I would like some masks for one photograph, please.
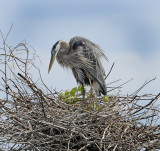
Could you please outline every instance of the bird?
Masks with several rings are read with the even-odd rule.
[[[51,50],[51,57],[49,65],[48,73],[49,73],[56,58],[57,61],[62,67],[71,69],[76,80],[78,84],[82,85],[83,91],[83,100],[85,96],[84,84],[85,85],[90,85],[91,89],[93,87],[94,90],[97,96],[101,96],[101,94],[105,95],[107,94],[107,90],[105,82],[105,75],[106,77],[105,71],[103,65],[102,67],[101,59],[104,58],[108,61],[108,59],[103,52],[99,46],[93,42],[85,38],[78,36],[72,37],[69,43],[63,40],[60,40],[56,42],[53,46]]]

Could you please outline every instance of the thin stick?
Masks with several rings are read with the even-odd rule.
[[[110,74],[112,70],[115,63],[116,62],[114,62],[111,67],[110,71],[109,72],[105,78],[106,81],[107,78]]]

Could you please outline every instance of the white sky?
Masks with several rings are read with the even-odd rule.
[[[104,62],[106,73],[108,72],[113,62],[115,62],[115,66],[112,73],[106,81],[106,84],[118,79],[123,79],[119,84],[133,78],[135,79],[122,88],[122,93],[130,93],[138,88],[147,80],[157,77],[156,81],[153,82],[144,89],[142,93],[156,93],[160,92],[160,72],[159,68],[160,64],[160,1],[156,0],[151,1],[147,0],[122,0],[118,1],[114,0],[97,0],[93,1],[89,0],[77,0],[79,1],[71,0],[66,1],[64,0],[54,1],[48,0],[16,0],[12,1],[6,0],[0,0],[0,28],[4,34],[8,32],[10,26],[13,22],[13,29],[8,41],[10,45],[14,46],[24,39],[35,48],[43,64],[39,64],[42,72],[43,79],[48,86],[60,90],[70,89],[77,85],[72,73],[63,69],[55,62],[49,75],[48,74],[48,67],[50,59],[50,52],[53,45],[56,41],[62,39],[68,41],[74,36],[83,36],[98,44],[104,51],[104,52],[111,62]]]

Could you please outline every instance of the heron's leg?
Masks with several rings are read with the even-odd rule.
[[[90,93],[90,97],[89,104],[90,104],[92,100],[92,96],[93,92],[92,94],[93,89],[92,88],[92,84],[90,79],[89,77],[90,88],[91,86]]]
[[[83,83],[82,86],[82,90],[83,100],[82,98],[83,101],[83,105],[85,102],[85,91]]]

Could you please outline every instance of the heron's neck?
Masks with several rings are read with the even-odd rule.
[[[65,64],[66,64],[68,59],[68,55],[70,48],[69,44],[66,42],[64,43],[62,43],[61,48],[57,55],[57,60],[61,65],[65,66]]]
[[[61,48],[57,55],[57,56],[62,57],[66,55],[68,55],[69,51],[70,48],[68,43],[67,42],[63,43],[65,42],[61,43]]]

